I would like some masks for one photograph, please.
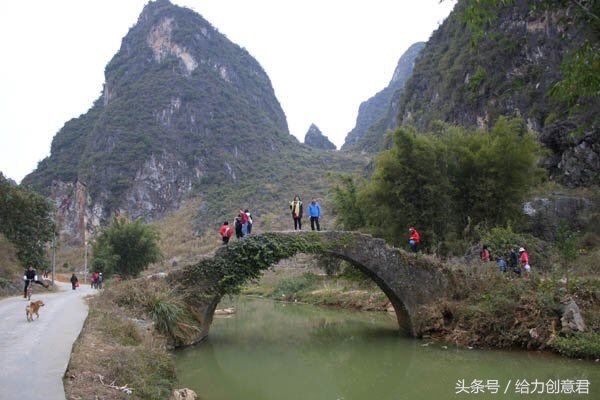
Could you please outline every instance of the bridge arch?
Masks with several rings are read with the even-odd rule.
[[[172,273],[169,278],[184,295],[186,303],[192,309],[201,326],[197,341],[204,339],[208,334],[215,310],[224,295],[237,293],[243,284],[262,275],[263,271],[279,261],[300,253],[327,254],[350,262],[376,283],[386,295],[394,307],[400,328],[415,336],[417,330],[414,321],[420,308],[440,298],[448,291],[449,281],[448,271],[442,264],[422,255],[416,255],[390,246],[382,239],[356,232],[333,231],[317,232],[275,232],[252,236],[219,249],[212,258],[206,259]]]

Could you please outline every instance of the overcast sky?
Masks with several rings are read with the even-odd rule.
[[[312,121],[339,147],[354,125],[359,104],[387,85],[400,55],[414,42],[426,41],[456,3],[452,0],[354,0],[171,0],[176,4],[189,7],[201,14],[231,40],[246,48],[264,68],[272,81],[276,94],[287,116],[290,132],[302,140]],[[66,0],[38,1],[24,0],[4,1],[0,2],[0,130],[0,171],[18,181],[35,168],[38,161],[49,155],[52,138],[66,121],[86,112],[101,92],[104,76],[104,67],[120,47],[121,39],[135,22],[147,0]]]

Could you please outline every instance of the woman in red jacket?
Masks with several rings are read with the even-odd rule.
[[[418,251],[418,246],[420,243],[420,235],[418,231],[413,227],[410,227],[409,230],[410,235],[409,238],[409,245],[414,253]]]
[[[522,267],[525,272],[526,276],[530,274],[531,268],[529,264],[529,257],[527,252],[522,246],[519,250],[519,260]]]

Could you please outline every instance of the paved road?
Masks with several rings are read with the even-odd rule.
[[[83,297],[93,292],[88,285],[83,285],[75,291],[71,291],[70,284],[57,283],[62,290],[57,293],[48,293],[41,286],[35,285],[32,300],[43,300],[46,306],[41,308],[39,320],[27,323],[25,309],[28,303],[24,298],[12,297],[0,301],[0,400],[24,399],[29,400],[65,400],[65,394],[62,379],[70,357],[72,346],[80,332],[88,312],[88,308]]]

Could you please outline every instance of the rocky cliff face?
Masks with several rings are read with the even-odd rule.
[[[417,57],[425,45],[422,41],[410,46],[408,50],[400,57],[396,68],[388,86],[360,105],[356,122],[356,126],[349,132],[343,145],[341,150],[353,150],[375,152],[383,149],[383,138],[386,130],[395,128],[397,125],[397,100],[406,82],[411,75]]]
[[[246,51],[228,40],[199,15],[188,9],[174,6],[167,0],[158,0],[147,4],[136,23],[122,40],[121,48],[106,67],[103,93],[87,113],[67,122],[53,140],[50,156],[40,162],[36,170],[24,179],[23,183],[54,198],[64,230],[81,239],[81,232],[108,219],[114,211],[126,213],[132,217],[156,218],[177,207],[194,189],[213,182],[233,182],[261,167],[248,162],[254,153],[279,154],[285,147],[300,146],[289,133],[285,116],[275,96],[269,78],[255,59]]]
[[[586,97],[578,96],[566,102],[552,92],[558,83],[565,78],[570,60],[579,57],[578,52],[586,48],[592,53],[591,63],[581,63],[583,70],[596,68],[595,76],[599,74],[597,57],[599,38],[598,24],[589,23],[587,15],[576,2],[518,0],[508,2],[494,1],[481,4],[468,0],[461,0],[451,14],[431,37],[418,59],[413,72],[399,100],[399,114],[402,124],[409,124],[425,131],[436,120],[467,126],[489,127],[500,115],[519,116],[525,119],[529,128],[538,133],[540,140],[552,153],[546,160],[546,165],[553,177],[571,186],[589,185],[600,182],[600,158],[600,124],[598,94]],[[473,17],[473,12],[481,13],[481,21]],[[588,85],[599,85],[592,80]]]
[[[336,146],[325,136],[315,124],[311,124],[305,136],[304,141],[305,144],[311,147],[323,150],[335,150]]]

